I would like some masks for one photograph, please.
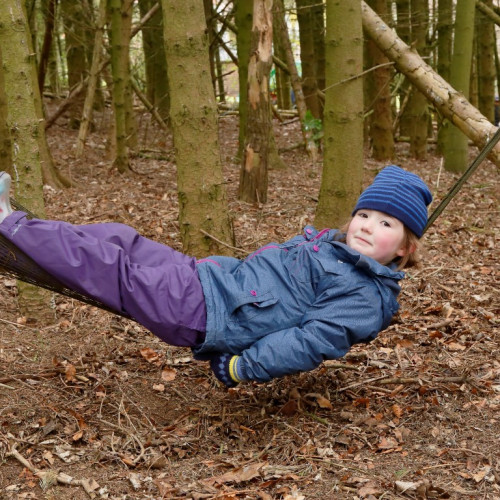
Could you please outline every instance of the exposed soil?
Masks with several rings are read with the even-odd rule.
[[[369,345],[354,348],[345,359],[329,362],[314,371],[262,384],[246,383],[228,391],[215,380],[206,363],[194,361],[189,350],[167,346],[135,323],[57,295],[52,301],[51,320],[36,323],[16,310],[16,283],[0,275],[0,498],[5,499],[206,499],[386,499],[405,498],[500,499],[500,362],[498,244],[498,169],[486,160],[426,235],[422,268],[410,271],[400,296],[401,308],[390,327]],[[51,150],[58,167],[79,185],[61,192],[46,187],[47,216],[77,223],[113,221],[128,223],[147,236],[179,249],[175,172],[172,145],[144,115],[140,124],[148,143],[133,161],[135,174],[125,178],[110,169],[105,136],[108,127],[103,117],[90,137],[84,160],[75,160],[76,131],[66,129],[64,119],[48,131]],[[300,148],[281,154],[289,169],[270,173],[269,203],[254,207],[236,200],[239,167],[233,160],[237,145],[237,118],[228,116],[221,118],[221,149],[238,248],[249,252],[269,241],[282,241],[297,234],[306,223],[313,223],[321,166],[312,164]],[[440,169],[440,158],[431,151],[428,160],[419,162],[407,157],[408,146],[400,143],[395,163],[419,173],[430,185],[438,203],[457,177]],[[301,140],[296,122],[275,125],[278,146],[287,147]],[[384,164],[366,159],[366,184]],[[58,479],[88,480],[67,485],[59,483]],[[32,468],[47,472],[41,483]]]

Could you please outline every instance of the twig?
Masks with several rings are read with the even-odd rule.
[[[40,478],[42,485],[50,486],[53,481],[61,484],[70,485],[81,486],[90,498],[95,498],[96,494],[93,491],[93,487],[88,479],[76,479],[64,473],[57,473],[53,470],[43,471],[35,467],[17,451],[14,444],[6,455],[7,456],[12,456],[28,469],[36,476]]]
[[[201,229],[200,228],[200,232],[206,236],[212,239],[222,245],[229,248],[242,253],[244,254],[248,254],[251,252],[248,252],[239,248],[230,245],[220,240],[214,236],[208,233]]]
[[[359,371],[359,367],[351,365],[340,363],[329,363],[329,362],[324,364],[324,367],[328,369],[343,369],[350,370]]]

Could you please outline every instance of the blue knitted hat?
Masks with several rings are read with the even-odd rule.
[[[420,177],[415,174],[408,172],[397,166],[392,165],[383,169],[375,178],[372,184],[360,195],[352,214],[361,209],[370,209],[383,212],[398,219],[418,237],[422,236],[427,220],[427,206],[432,202],[432,194]]]

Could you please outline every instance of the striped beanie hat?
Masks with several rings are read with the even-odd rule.
[[[383,169],[375,178],[373,182],[360,196],[352,213],[353,216],[359,209],[370,209],[383,212],[398,219],[420,239],[427,222],[427,206],[432,202],[432,194],[420,177],[415,174],[408,172],[397,166],[391,165]]]

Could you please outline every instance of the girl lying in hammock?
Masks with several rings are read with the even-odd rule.
[[[427,221],[427,207],[432,199],[429,189],[418,176],[394,165],[383,169],[358,199],[345,232],[326,229],[319,231],[308,225],[302,234],[284,243],[269,243],[242,260],[230,257],[215,256],[198,260],[141,236],[129,226],[116,223],[73,225],[62,221],[29,220],[24,212],[12,211],[9,201],[10,175],[0,172],[0,233],[31,258],[41,267],[68,287],[98,300],[116,311],[123,311],[170,345],[192,347],[195,358],[209,360],[216,377],[229,387],[246,380],[265,381],[288,374],[315,369],[323,360],[340,358],[345,355],[353,344],[372,341],[387,326],[399,307],[396,299],[400,290],[398,283],[405,275],[399,270],[414,264],[419,241]]]

